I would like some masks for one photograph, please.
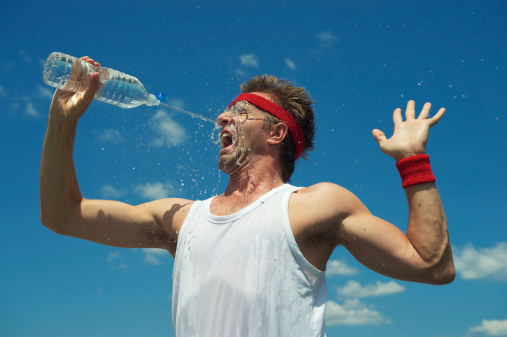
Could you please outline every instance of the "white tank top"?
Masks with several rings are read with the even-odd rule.
[[[324,272],[317,269],[306,260],[298,248],[289,222],[288,207],[291,194],[299,188],[286,184],[272,190],[245,208],[231,215],[217,216],[210,214],[211,199],[194,202],[180,231],[174,265],[172,314],[175,337],[298,336],[325,336],[324,322],[326,299],[326,284]]]

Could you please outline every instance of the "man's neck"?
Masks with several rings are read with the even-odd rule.
[[[251,204],[270,191],[284,184],[279,174],[274,170],[270,170],[265,167],[259,166],[258,168],[243,169],[235,175],[230,175],[228,186],[224,194],[213,198],[210,208],[211,214],[221,216],[232,214],[237,212]]]
[[[246,167],[229,176],[229,182],[226,190],[223,195],[225,197],[250,197],[254,195],[262,195],[279,186],[283,185],[284,183],[280,173],[270,165],[265,165],[259,164],[252,167]]]

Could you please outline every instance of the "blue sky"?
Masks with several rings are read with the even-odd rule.
[[[328,336],[411,336],[416,337],[507,336],[507,233],[504,212],[506,205],[506,126],[505,121],[507,4],[502,1],[308,1],[240,2],[224,1],[106,2],[102,3],[5,1],[0,12],[0,146],[2,158],[0,188],[0,336],[172,336],[171,309],[172,257],[157,250],[133,250],[102,246],[54,234],[39,223],[38,168],[52,90],[42,81],[42,67],[49,53],[57,51],[76,56],[88,55],[106,66],[138,77],[150,93],[164,92],[172,104],[213,119],[238,93],[238,85],[252,76],[265,73],[277,75],[307,88],[315,101],[318,128],[315,149],[308,162],[299,162],[292,183],[302,187],[326,180],[344,186],[357,195],[373,213],[406,230],[407,205],[394,160],[382,154],[370,133],[375,127],[392,134],[392,111],[413,98],[419,110],[426,101],[433,103],[433,114],[442,106],[448,110],[439,124],[431,130],[428,150],[448,219],[457,270],[455,283],[440,287],[402,282],[377,275],[356,262],[344,248],[336,249],[328,266],[328,307],[327,326]],[[203,199],[222,192],[228,180],[216,167],[218,148],[213,126],[174,111],[147,106],[125,110],[96,100],[79,123],[75,148],[75,165],[84,197],[114,199],[136,204],[167,196]]]

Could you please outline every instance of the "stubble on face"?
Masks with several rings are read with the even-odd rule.
[[[232,152],[225,153],[219,156],[218,165],[220,170],[227,174],[233,174],[241,168],[245,166],[250,155],[255,154],[261,150],[260,147],[261,138],[262,134],[256,131],[262,129],[263,133],[268,132],[263,121],[248,121],[247,119],[246,123],[230,123],[223,127],[231,132],[233,144],[232,147]],[[274,100],[271,94],[262,92],[252,92],[252,94],[258,95],[274,102]],[[252,114],[253,110],[249,110]],[[249,109],[253,109],[251,106]]]
[[[232,133],[233,143],[231,150],[219,156],[219,169],[228,174],[233,174],[242,168],[249,165],[249,160],[252,156],[261,154],[263,151],[263,142],[267,132],[264,121],[260,120],[253,120],[251,121],[247,121],[248,124],[239,124],[233,125],[227,130]]]

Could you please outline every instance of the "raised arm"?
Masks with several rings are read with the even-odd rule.
[[[291,199],[289,210],[291,225],[299,246],[304,256],[317,268],[323,269],[336,245],[342,244],[353,254],[356,259],[369,268],[384,275],[402,280],[434,284],[450,283],[454,277],[454,270],[445,214],[435,183],[427,182],[406,187],[410,215],[407,235],[392,224],[373,215],[353,193],[339,186],[328,183],[321,183],[299,191]],[[425,154],[429,128],[437,123],[446,111],[442,109],[432,118],[428,118],[430,103],[426,104],[418,118],[415,118],[414,102],[410,101],[407,106],[406,121],[402,120],[400,108],[394,111],[395,132],[389,140],[379,129],[372,132],[383,152],[390,155],[397,160]]]
[[[406,236],[390,224],[372,215],[360,206],[353,208],[351,214],[343,221],[344,244],[358,260],[372,269],[392,277],[413,281],[438,284],[449,283],[454,279],[454,269],[445,213],[437,188],[432,179],[423,177],[420,181],[428,181],[423,183],[416,183],[405,188],[409,206],[409,222]],[[373,130],[373,135],[379,144],[382,151],[397,160],[410,161],[414,156],[426,154],[426,146],[430,127],[436,125],[443,116],[445,109],[440,109],[434,117],[428,118],[431,106],[430,102],[425,104],[419,116],[415,117],[415,102],[409,100],[406,111],[406,119],[404,122],[399,108],[394,111],[393,119],[395,128],[393,136],[387,139],[381,130]],[[411,173],[404,181],[405,185],[415,176]]]
[[[113,201],[84,199],[81,194],[73,163],[73,146],[77,123],[92,101],[99,87],[99,73],[94,73],[86,91],[79,93],[57,90],[54,95],[49,114],[48,126],[42,153],[40,179],[41,222],[47,227],[57,233],[80,238],[103,244],[122,247],[146,247],[167,249],[174,255],[176,243],[176,233],[181,225],[192,202],[184,199],[165,199],[137,206],[132,206],[124,203]],[[84,56],[83,60],[98,67],[101,65]]]

